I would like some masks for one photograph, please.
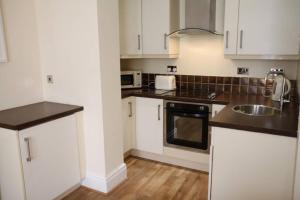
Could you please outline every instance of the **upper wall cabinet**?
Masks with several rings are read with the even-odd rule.
[[[299,9],[300,7],[300,0],[295,0],[226,0],[225,12],[224,51],[228,57],[235,58],[275,59],[287,59],[291,60],[295,59],[299,59],[300,29],[299,23],[300,15]]]
[[[120,45],[121,55],[141,55],[142,53],[142,43],[141,39],[142,33],[142,4],[141,0],[120,0],[120,5],[119,3],[120,9]]]
[[[5,41],[4,27],[3,22],[1,10],[0,11],[0,63],[4,63],[8,61],[7,56]]]
[[[176,58],[178,55],[178,40],[175,38],[171,38],[167,37],[168,34],[179,28],[179,0],[120,0],[120,38],[121,58]]]

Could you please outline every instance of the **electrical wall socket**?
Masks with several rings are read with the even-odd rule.
[[[249,75],[249,69],[248,68],[238,67],[237,70],[237,74],[240,75]]]
[[[54,75],[47,75],[47,80],[48,84],[53,84],[54,83],[53,76]]]
[[[177,66],[167,66],[167,72],[172,73],[176,73],[177,71]]]

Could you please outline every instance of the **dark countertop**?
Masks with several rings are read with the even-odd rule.
[[[49,102],[42,102],[19,107],[14,108],[6,110],[0,111],[0,127],[13,130],[21,130],[57,119],[70,115],[83,110],[83,107],[79,106],[64,104]]]
[[[160,94],[163,92],[152,89],[136,89],[134,90],[122,90],[122,98],[133,96],[140,97],[157,98],[166,100],[181,101],[200,103],[206,103],[227,105],[227,106],[210,121],[211,126],[228,128],[248,131],[259,132],[269,134],[292,137],[297,137],[299,105],[296,99],[284,105],[283,111],[280,115],[268,116],[249,116],[232,111],[232,107],[235,105],[244,104],[256,104],[277,107],[279,107],[279,103],[275,102],[268,98],[258,95],[219,95],[213,100],[207,99],[207,95],[203,95],[196,91],[179,91]]]

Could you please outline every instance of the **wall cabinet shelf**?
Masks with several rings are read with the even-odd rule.
[[[121,58],[176,58],[178,55],[178,39],[166,37],[168,34],[179,28],[179,0],[122,0],[120,3],[120,44]]]
[[[270,59],[293,60],[299,59],[300,29],[299,23],[300,13],[299,14],[300,1],[290,0],[266,0],[262,1],[256,0],[232,0],[226,1],[225,10],[224,50],[225,57],[237,59]]]

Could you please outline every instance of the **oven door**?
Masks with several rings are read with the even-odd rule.
[[[186,110],[167,107],[166,126],[166,142],[173,145],[203,150],[208,150],[209,130],[208,129],[209,113],[208,109],[203,110],[199,110],[195,109],[195,110],[188,109]]]
[[[121,84],[122,88],[130,88],[134,87],[134,82],[135,82],[134,78],[135,78],[133,73],[129,73],[127,74],[121,74]]]

